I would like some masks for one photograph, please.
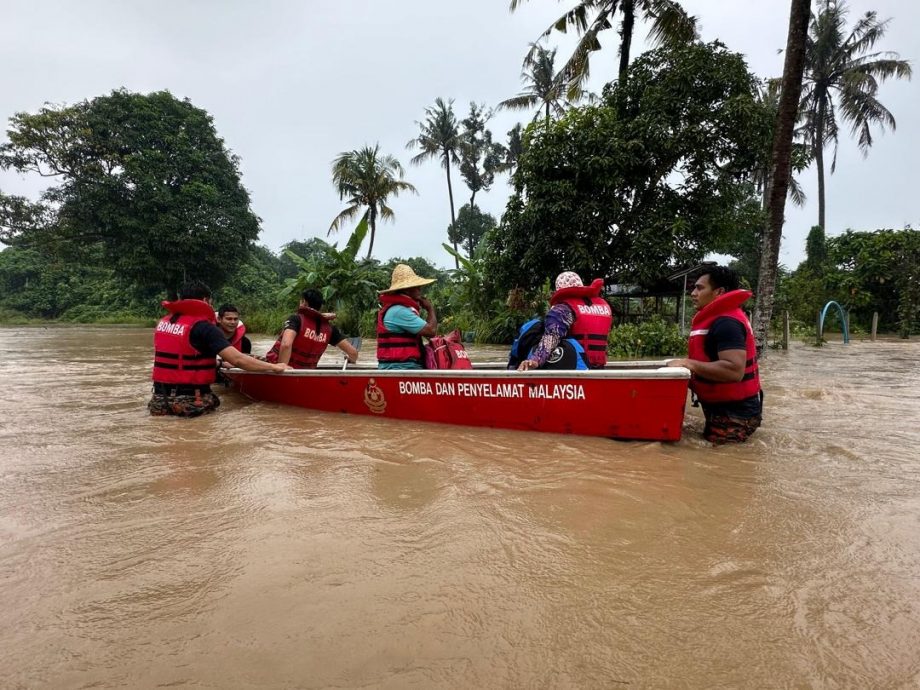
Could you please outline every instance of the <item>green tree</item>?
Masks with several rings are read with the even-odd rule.
[[[651,25],[649,35],[655,45],[672,47],[694,40],[697,36],[696,19],[690,15],[675,0],[580,0],[574,7],[559,18],[542,33],[538,40],[548,37],[553,31],[564,33],[573,28],[580,38],[572,55],[560,71],[560,76],[567,85],[569,97],[573,99],[577,97],[589,75],[591,53],[601,49],[598,34],[614,27],[615,19],[619,13],[621,21],[618,31],[621,37],[619,56],[618,81],[625,83],[631,54],[631,46],[637,13],[640,19]],[[509,8],[513,11],[523,4],[524,0],[511,0]],[[533,43],[528,57],[532,58],[537,51],[538,43]]]
[[[364,211],[370,230],[370,237],[367,258],[371,257],[375,238],[377,218],[392,220],[396,215],[387,204],[388,198],[407,191],[417,193],[415,187],[402,179],[404,172],[398,160],[390,155],[380,155],[379,145],[341,153],[333,162],[332,171],[333,182],[341,200],[347,200],[348,206],[337,215],[330,225],[329,233],[336,231],[348,220],[354,219],[360,212]]]
[[[277,299],[277,292],[283,281],[281,275],[282,260],[262,245],[256,245],[230,281],[219,291],[214,293],[214,305],[217,309],[221,303],[231,303],[243,310],[243,318],[257,310],[276,309],[285,306]]]
[[[820,226],[815,226],[810,230],[806,243],[806,258],[792,274],[779,272],[775,303],[781,309],[788,310],[794,320],[811,326],[814,322],[817,313],[831,298],[842,304],[849,304],[848,295],[837,289],[841,283],[838,273],[830,261],[829,250],[824,231]]]
[[[302,241],[294,240],[283,245],[280,257],[278,259],[278,272],[280,277],[284,280],[294,277],[298,274],[299,270],[298,265],[293,262],[288,255],[288,251],[292,252],[305,259],[309,259],[315,255],[323,254],[329,245],[324,240],[315,237]]]
[[[384,264],[382,268],[389,276],[396,265],[402,263],[410,266],[417,275],[428,278],[440,278],[444,275],[446,275],[444,271],[430,262],[427,258],[418,256],[405,258],[394,257]]]
[[[733,209],[737,219],[737,231],[726,236],[712,251],[733,257],[730,265],[738,274],[742,281],[753,289],[756,293],[761,254],[761,245],[763,230],[766,224],[767,213],[756,202],[756,192],[751,192],[746,202]]]
[[[298,266],[299,272],[296,276],[285,281],[285,286],[280,293],[282,298],[297,295],[307,288],[317,288],[322,292],[325,303],[331,306],[338,313],[337,324],[345,332],[359,333],[361,315],[375,305],[378,293],[387,278],[379,263],[368,257],[360,261],[356,256],[369,231],[370,208],[368,208],[342,250],[320,240],[312,246],[315,250],[307,259],[287,249],[284,254]]]
[[[496,219],[491,215],[482,211],[478,206],[466,204],[459,211],[456,223],[448,228],[448,235],[453,244],[461,244],[469,257],[473,255],[480,240],[486,233],[497,226]]]
[[[505,156],[504,169],[513,175],[517,168],[519,160],[524,150],[524,145],[522,131],[522,127],[520,122],[507,132],[508,139],[508,143],[505,149]]]
[[[829,284],[842,294],[863,322],[867,323],[873,312],[878,312],[883,326],[894,326],[905,339],[916,329],[920,307],[920,231],[910,229],[898,230],[884,229],[871,232],[855,232],[850,230],[827,241],[828,253],[835,270],[829,277]]]
[[[419,148],[420,152],[410,160],[412,164],[419,165],[430,158],[439,158],[446,174],[452,225],[456,220],[451,178],[451,164],[460,164],[459,152],[461,145],[461,139],[456,117],[453,111],[453,99],[446,102],[441,98],[437,98],[433,107],[425,108],[426,118],[423,123],[415,122],[419,127],[419,135],[407,143],[407,149]]]
[[[802,86],[806,47],[808,19],[810,0],[791,0],[789,24],[780,97],[773,124],[773,141],[770,174],[770,189],[768,207],[768,223],[764,228],[760,245],[760,267],[757,284],[758,297],[755,307],[753,326],[759,350],[765,353],[769,323],[772,317],[779,263],[779,255],[786,197],[792,170],[793,142],[794,129]]]
[[[875,12],[867,12],[848,33],[846,28],[847,6],[843,0],[822,0],[820,12],[812,15],[806,49],[804,88],[800,108],[818,173],[818,225],[825,228],[825,174],[824,149],[831,143],[834,149],[830,172],[835,169],[840,124],[849,124],[857,139],[860,150],[865,157],[872,144],[872,126],[896,128],[895,116],[877,99],[879,83],[889,78],[910,78],[912,73],[909,61],[901,60],[896,52],[870,52],[877,42],[884,37],[890,20],[879,21]]]
[[[121,90],[67,107],[44,107],[34,114],[19,113],[12,117],[7,142],[0,147],[0,166],[54,180],[37,204],[6,198],[0,206],[3,226],[1,241],[27,246],[41,246],[51,251],[100,259],[124,280],[167,291],[172,297],[185,279],[196,277],[218,288],[239,266],[259,232],[259,219],[251,212],[249,196],[240,181],[238,162],[215,132],[212,118],[204,111],[163,91],[144,95]]]
[[[536,109],[533,120],[541,116],[541,110],[545,115],[545,119],[548,124],[552,115],[560,116],[564,113],[565,97],[565,86],[557,77],[554,66],[557,49],[549,50],[538,44],[531,44],[531,50],[524,58],[521,76],[525,89],[518,95],[500,102],[497,109],[526,110]]]
[[[654,282],[673,267],[700,260],[706,253],[723,246],[738,232],[755,232],[748,224],[761,221],[748,179],[761,154],[749,141],[763,139],[771,124],[755,100],[756,79],[749,73],[742,57],[717,44],[697,44],[648,52],[631,65],[629,79],[606,88],[603,105],[572,108],[549,128],[530,126],[527,137],[528,145],[514,178],[515,189],[492,243],[494,259],[491,271],[507,283],[503,286],[535,288],[564,267],[591,275]]]
[[[493,114],[482,105],[471,103],[469,116],[462,121],[463,130],[461,134],[460,157],[460,173],[471,193],[469,204],[474,207],[476,194],[481,191],[488,191],[494,182],[495,175],[506,168],[506,152],[502,144],[492,141],[492,132],[485,126]]]
[[[806,258],[802,266],[815,276],[821,277],[826,273],[829,257],[825,232],[822,226],[818,225],[812,227],[806,239]]]
[[[155,316],[155,301],[150,293],[135,289],[134,285],[119,279],[111,268],[104,264],[98,247],[85,253],[93,260],[76,262],[68,261],[39,247],[29,248],[14,246],[0,252],[0,311],[10,310],[31,318],[56,319],[75,321],[139,321]]]

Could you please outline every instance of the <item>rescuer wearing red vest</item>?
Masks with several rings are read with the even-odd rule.
[[[218,309],[217,316],[217,324],[231,345],[244,354],[251,354],[252,345],[250,339],[245,335],[246,330],[244,325],[240,319],[240,314],[239,310],[236,306],[229,304],[224,304]]]
[[[603,368],[606,364],[607,339],[613,323],[612,311],[608,302],[601,295],[604,282],[600,279],[594,280],[590,286],[585,286],[577,273],[566,271],[558,275],[555,281],[555,291],[549,300],[551,306],[544,319],[544,334],[528,358],[519,363],[518,370],[523,371],[543,366],[563,339],[572,338],[582,345],[590,368]]]
[[[437,336],[437,318],[436,311],[430,300],[421,296],[421,288],[436,281],[418,276],[410,266],[398,263],[393,269],[390,287],[380,292],[380,308],[377,319],[377,349],[378,369],[424,369],[424,354],[422,338]],[[426,319],[421,319],[420,309],[426,310]]]
[[[291,315],[285,322],[280,336],[266,355],[266,361],[290,364],[294,369],[316,368],[319,359],[330,343],[344,352],[350,363],[356,363],[359,353],[331,322],[336,314],[321,312],[324,300],[319,290],[309,289],[303,292],[297,314]]]
[[[695,282],[691,297],[697,310],[692,321],[688,344],[688,358],[671,360],[668,365],[688,368],[692,375],[690,386],[702,406],[706,420],[704,438],[713,443],[745,442],[760,425],[762,418],[762,397],[755,340],[748,318],[739,307],[753,295],[750,291],[739,289],[738,275],[728,267],[715,266],[707,269]]]
[[[215,410],[220,404],[220,400],[211,390],[211,384],[215,382],[218,356],[234,366],[251,371],[282,372],[289,367],[285,365],[266,363],[242,353],[232,346],[216,323],[216,316],[210,302],[211,290],[201,282],[195,281],[183,285],[179,293],[180,300],[162,303],[169,313],[160,320],[154,331],[153,395],[147,406],[151,415],[167,415],[193,417]]]

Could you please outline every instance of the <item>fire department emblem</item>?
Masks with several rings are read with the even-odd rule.
[[[375,380],[372,377],[368,382],[364,392],[364,403],[372,413],[379,414],[384,414],[386,407],[386,400],[383,392],[376,384]]]

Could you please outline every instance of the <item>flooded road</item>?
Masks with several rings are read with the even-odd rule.
[[[257,403],[226,391],[218,413],[194,420],[149,417],[150,329],[2,327],[0,337],[0,682],[3,688],[67,687],[323,688],[918,687],[920,677],[920,342],[861,342],[772,353],[764,366],[765,424],[745,446],[713,448],[699,439],[703,416],[691,408],[678,444],[640,443],[350,417]],[[263,352],[271,341],[255,338],[254,351]]]

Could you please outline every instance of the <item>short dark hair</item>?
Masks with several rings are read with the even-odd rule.
[[[740,288],[740,281],[737,273],[729,267],[718,265],[702,269],[699,274],[700,278],[707,275],[709,276],[709,283],[713,289],[724,288],[726,292],[731,292]]]
[[[320,291],[311,288],[303,291],[301,296],[304,301],[307,302],[308,306],[313,309],[318,310],[322,308],[324,301],[323,297]]]
[[[179,291],[179,295],[180,299],[195,299],[206,300],[212,297],[211,289],[204,283],[197,280],[191,280],[182,285]]]
[[[233,312],[239,314],[240,310],[234,305],[230,304],[224,304],[219,308],[218,313],[218,317],[221,318],[228,312]]]

